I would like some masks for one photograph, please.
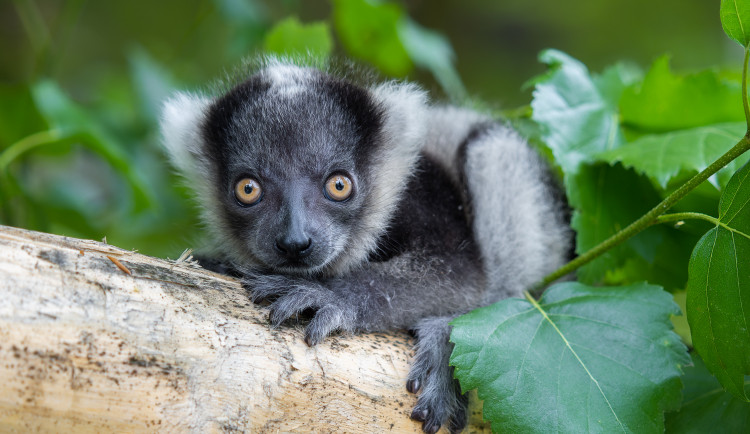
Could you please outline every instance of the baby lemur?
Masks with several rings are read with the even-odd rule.
[[[367,332],[394,329],[411,329],[417,337],[414,361],[405,387],[420,396],[410,417],[423,422],[424,432],[436,432],[444,423],[452,431],[460,431],[467,422],[466,402],[448,364],[450,320],[473,309],[520,293],[565,262],[572,243],[564,200],[542,159],[512,130],[468,109],[430,104],[417,85],[395,82],[358,84],[346,78],[284,60],[269,59],[248,78],[218,97],[179,93],[165,103],[161,126],[165,145],[174,165],[189,182],[202,208],[202,217],[211,238],[213,259],[239,272],[254,301],[270,300],[270,320],[275,326],[303,311],[314,311],[305,333],[305,343],[315,346],[333,332]]]

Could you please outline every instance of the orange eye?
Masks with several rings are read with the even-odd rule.
[[[245,205],[253,205],[260,201],[262,193],[262,190],[259,184],[255,179],[249,178],[242,178],[235,186],[235,196],[239,202]]]
[[[325,184],[325,189],[326,197],[331,200],[339,202],[348,199],[352,193],[352,180],[345,175],[337,174],[328,178]]]

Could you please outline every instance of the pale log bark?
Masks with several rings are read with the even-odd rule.
[[[206,271],[190,263],[161,260],[100,243],[0,226],[0,431],[35,432],[393,432],[418,432],[421,425],[408,419],[416,398],[404,389],[413,340],[405,333],[334,336],[311,349],[303,343],[301,325],[271,329],[266,322],[267,309],[253,305],[236,280]],[[470,431],[485,430],[477,410],[473,410]]]

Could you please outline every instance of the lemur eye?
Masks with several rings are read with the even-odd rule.
[[[352,193],[352,182],[350,178],[341,174],[336,174],[329,177],[325,184],[325,194],[327,198],[333,201],[340,202],[349,198]]]
[[[259,183],[255,179],[249,178],[243,178],[236,183],[235,188],[235,196],[240,203],[244,205],[254,205],[260,201],[262,194],[262,190]]]

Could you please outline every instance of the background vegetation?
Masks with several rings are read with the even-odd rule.
[[[743,50],[722,33],[718,0],[644,0],[428,1],[380,2],[363,0],[297,1],[224,0],[97,2],[16,0],[0,3],[0,219],[1,223],[83,238],[102,239],[152,255],[175,257],[193,242],[197,224],[188,189],[179,188],[158,145],[157,124],[160,102],[175,89],[199,89],[248,57],[261,53],[311,52],[320,57],[352,57],[388,76],[419,81],[439,98],[480,105],[512,123],[554,161],[573,207],[578,251],[581,256],[640,217],[733,146],[747,145],[740,76]],[[750,314],[740,308],[750,302],[750,168],[744,155],[669,207],[672,214],[646,223],[658,223],[577,270],[578,282],[554,286],[540,299],[512,299],[457,319],[451,339],[457,344],[451,361],[464,388],[477,388],[485,403],[485,414],[497,429],[577,430],[594,417],[600,430],[652,431],[726,428],[731,432],[750,427],[748,375],[750,371]],[[687,311],[693,331],[682,317],[673,317],[681,340],[670,330],[669,316],[681,310]],[[586,384],[592,409],[574,415]],[[750,28],[750,1],[738,0],[749,19],[744,28]],[[508,406],[507,390],[522,387]],[[693,343],[704,359],[692,354],[685,353]],[[554,420],[539,418],[539,414],[567,415]],[[491,378],[515,378],[515,384],[504,384]],[[539,396],[560,398],[541,403]],[[732,36],[744,47],[749,41]]]
[[[115,244],[153,255],[175,257],[189,244],[195,223],[194,210],[179,198],[188,193],[178,191],[158,147],[157,118],[160,101],[174,89],[195,89],[212,81],[247,57],[263,51],[271,28],[286,17],[298,17],[303,24],[331,19],[333,2],[322,0],[172,0],[158,1],[12,0],[0,4],[0,151],[24,138],[64,122],[43,106],[44,92],[52,92],[65,99],[58,117],[76,113],[75,130],[95,130],[100,146],[79,140],[55,141],[16,156],[0,169],[4,175],[0,203],[0,223],[86,238],[106,239]],[[538,51],[551,46],[564,50],[596,70],[623,58],[645,66],[663,53],[671,53],[674,67],[691,69],[730,64],[735,71],[742,53],[723,36],[715,11],[719,0],[613,0],[605,2],[594,0],[479,1],[416,0],[400,3],[394,14],[408,13],[417,24],[440,31],[454,47],[456,70],[469,95],[476,96],[491,107],[508,109],[530,102],[530,88],[522,89],[523,83],[544,69],[536,59]],[[397,44],[384,48],[384,56],[364,60],[391,76],[406,76],[420,81],[440,96],[442,90],[429,70],[415,65]],[[329,30],[334,55],[359,57],[351,44],[364,40],[365,32],[342,33],[338,27]],[[391,66],[384,59],[405,58],[401,65]]]

